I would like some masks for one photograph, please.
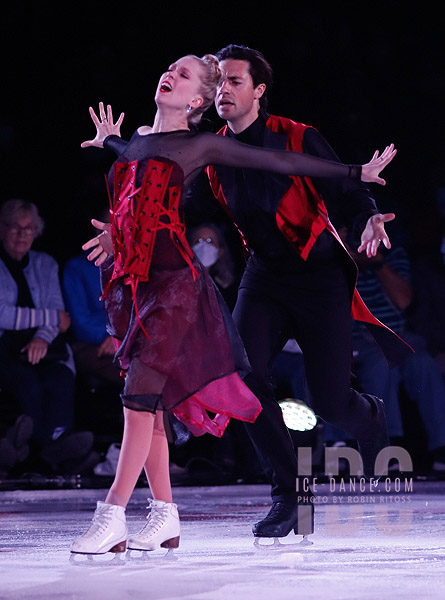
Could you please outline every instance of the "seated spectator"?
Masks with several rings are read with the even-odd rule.
[[[402,383],[408,397],[416,403],[425,431],[433,469],[437,471],[445,471],[445,386],[438,364],[427,350],[425,339],[411,330],[408,325],[407,312],[413,298],[410,263],[405,250],[401,247],[394,247],[390,250],[380,249],[375,257],[370,258],[358,253],[347,247],[359,267],[357,289],[368,307],[377,318],[392,329],[414,348],[415,353],[398,366],[390,370],[385,359],[364,325],[354,322],[354,372],[363,388],[384,400],[390,438],[401,438],[405,436],[399,403],[399,391]],[[347,245],[344,230],[342,234]]]
[[[438,363],[443,375],[445,375],[445,221],[441,220],[438,235],[434,236],[431,249],[420,256],[414,261],[412,270],[414,297],[414,305],[411,317],[411,323],[414,330],[425,338],[428,350]]]
[[[5,202],[0,210],[0,389],[18,401],[19,407],[17,411],[31,418],[33,423],[32,441],[46,465],[57,472],[64,461],[74,461],[82,458],[90,452],[93,439],[89,432],[72,433],[73,424],[75,371],[72,352],[62,335],[70,326],[70,318],[64,307],[58,276],[58,265],[54,258],[45,253],[32,250],[33,240],[42,233],[44,224],[35,205],[26,201],[18,199]]]
[[[95,264],[87,259],[87,251],[68,260],[63,271],[63,290],[65,302],[71,318],[71,330],[72,338],[71,345],[73,349],[77,372],[81,376],[92,376],[106,382],[110,382],[122,388],[123,382],[119,368],[113,363],[115,348],[112,337],[108,335],[106,328],[106,314],[101,300],[100,271]]]
[[[95,448],[104,453],[108,447],[108,452],[116,456],[116,443],[121,440],[123,421],[120,393],[123,387],[123,379],[120,374],[120,368],[114,363],[115,347],[113,339],[108,333],[106,327],[106,315],[101,297],[100,271],[95,264],[87,259],[88,251],[68,259],[64,267],[62,281],[65,303],[71,317],[70,342],[73,351],[77,374],[75,423],[94,432],[96,441]],[[104,463],[99,463],[94,468],[94,474],[103,471]],[[101,215],[104,222],[109,222],[108,210]]]
[[[236,274],[234,262],[231,252],[220,227],[214,223],[207,222],[194,227],[189,231],[187,235],[189,243],[196,255],[204,266],[208,269],[209,273],[219,289],[230,310],[232,310],[236,301],[239,279]]]

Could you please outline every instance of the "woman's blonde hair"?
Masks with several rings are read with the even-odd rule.
[[[203,98],[203,104],[199,107],[192,110],[188,118],[189,122],[195,124],[199,122],[202,116],[213,103],[215,98],[217,86],[221,78],[222,74],[217,57],[211,54],[207,54],[201,57],[193,55],[189,55],[198,60],[203,65],[203,74],[201,78],[201,86],[200,93]]]

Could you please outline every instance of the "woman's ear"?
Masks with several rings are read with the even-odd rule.
[[[191,108],[195,109],[200,107],[203,103],[204,101],[202,97],[199,96],[195,98],[189,103],[191,107]]]

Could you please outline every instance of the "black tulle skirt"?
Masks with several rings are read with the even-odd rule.
[[[153,378],[164,381],[157,408],[169,411],[189,428],[195,436],[207,432],[221,437],[231,417],[250,422],[254,421],[261,410],[259,401],[242,381],[250,369],[247,356],[228,309],[213,281],[203,266],[195,259],[194,264],[199,275],[195,280],[188,265],[177,265],[164,268],[160,265],[152,264],[149,282],[139,282],[136,295],[139,320],[137,317],[130,286],[119,279],[111,287],[105,299],[108,321],[108,331],[119,343],[116,358],[125,376],[124,396],[130,399],[135,410],[148,410],[153,390]],[[102,267],[102,283],[104,287],[111,276],[113,264],[109,258]],[[141,323],[149,335],[144,334]]]

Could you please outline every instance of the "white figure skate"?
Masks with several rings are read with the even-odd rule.
[[[117,505],[113,505],[98,501],[96,510],[93,517],[91,526],[88,531],[74,541],[71,547],[71,553],[92,554],[104,554],[107,552],[119,553],[125,551],[128,532],[125,515],[125,508]]]
[[[139,533],[129,537],[127,544],[128,550],[152,551],[159,547],[166,548],[171,550],[179,547],[180,525],[179,517],[176,504],[172,503],[167,503],[160,500],[153,500],[149,499],[149,507],[150,511],[147,517],[147,522]]]

